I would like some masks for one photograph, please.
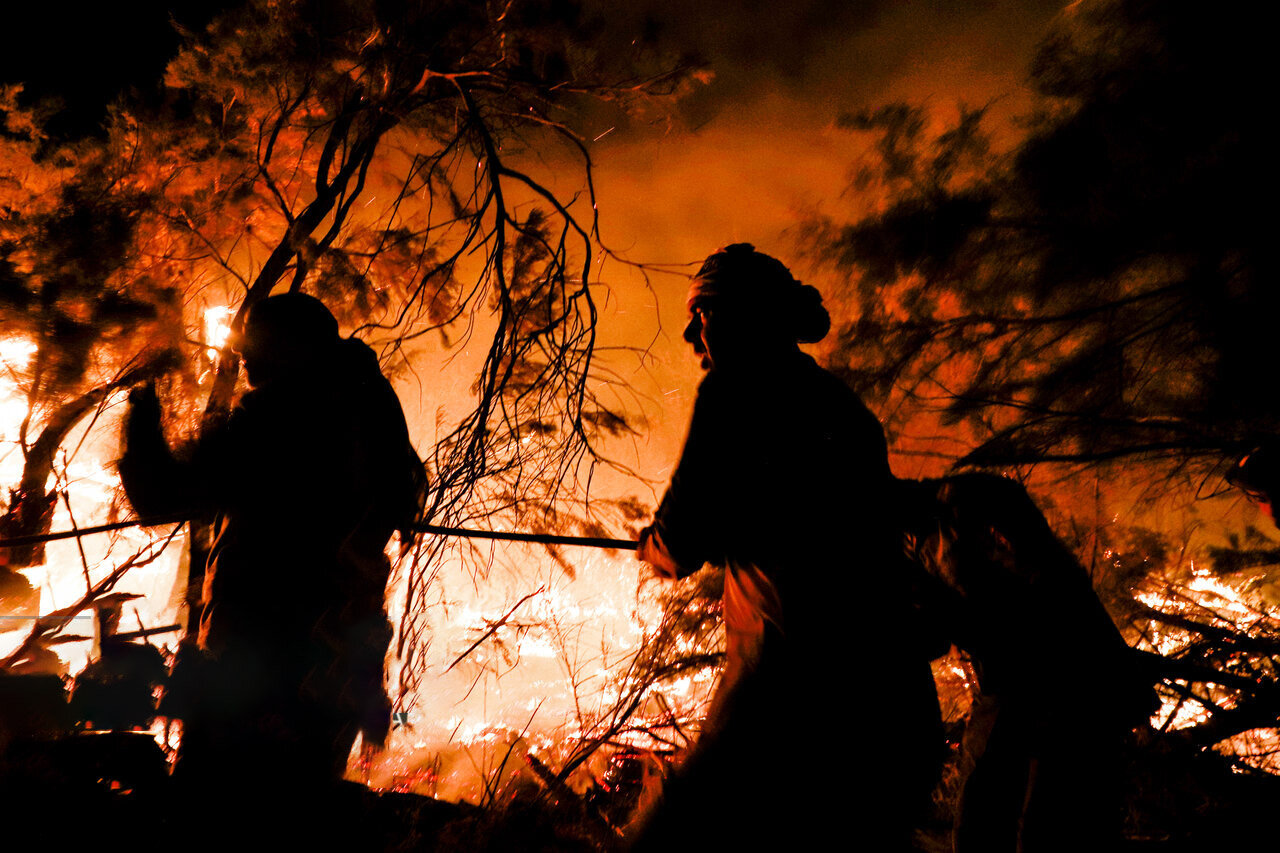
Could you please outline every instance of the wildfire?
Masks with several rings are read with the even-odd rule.
[[[0,341],[0,441],[9,442],[16,438],[17,426],[23,422],[27,413],[27,402],[19,389],[14,377],[27,369],[37,349],[35,344],[23,338],[15,337]],[[5,452],[0,459],[8,456]]]
[[[1154,609],[1195,619],[1228,630],[1248,633],[1267,621],[1280,618],[1280,612],[1265,586],[1255,587],[1247,578],[1232,582],[1216,575],[1204,566],[1189,562],[1189,578],[1166,589],[1138,593],[1138,600]],[[1184,684],[1184,689],[1162,691],[1161,706],[1150,722],[1157,730],[1176,730],[1208,722],[1214,711],[1209,702],[1221,709],[1230,709],[1238,703],[1237,695],[1231,690],[1208,683],[1202,700]],[[1240,765],[1280,773],[1280,735],[1273,729],[1259,729],[1240,734],[1217,745],[1215,750],[1233,757]],[[1197,639],[1193,633],[1181,628],[1153,623],[1145,638],[1152,649],[1163,655],[1175,657]]]
[[[1170,613],[1182,614],[1211,613],[1214,622],[1242,630],[1250,630],[1267,620],[1273,620],[1280,617],[1280,609],[1266,599],[1266,589],[1260,589],[1261,597],[1254,595],[1247,583],[1236,586],[1215,575],[1208,569],[1190,562],[1190,578],[1180,585],[1180,594],[1171,596],[1164,591],[1139,592],[1136,596],[1139,601],[1155,609]],[[1148,638],[1153,650],[1163,655],[1174,653],[1186,645],[1190,635],[1182,629],[1163,627],[1153,628]]]
[[[1274,774],[1280,775],[1280,738],[1275,729],[1254,729],[1240,734],[1218,745],[1217,750],[1225,754],[1234,756],[1243,764]]]
[[[34,355],[37,349],[35,344],[23,338],[16,337],[0,340],[0,362],[7,371],[20,368],[25,369]]]
[[[214,359],[226,343],[231,331],[230,323],[236,311],[228,306],[215,306],[205,310],[203,317],[204,321],[204,340],[209,358]]]
[[[550,767],[579,743],[607,729],[609,713],[636,688],[629,667],[635,653],[663,617],[655,589],[638,588],[638,568],[630,558],[587,552],[576,565],[576,578],[569,578],[535,550],[512,550],[508,559],[522,568],[505,576],[500,572],[480,583],[459,563],[445,566],[434,581],[439,599],[430,626],[429,686],[417,703],[401,712],[386,751],[373,759],[353,753],[352,772],[376,788],[413,791],[453,799],[480,800],[500,782],[528,773],[525,763],[503,757],[532,755]],[[86,579],[97,580],[152,540],[150,534],[135,529],[119,534],[49,544],[45,565],[23,571],[40,590],[42,614],[66,606],[85,592]],[[60,468],[61,487],[69,494],[69,506],[60,502],[53,525],[56,530],[96,523],[108,518],[119,485],[113,466],[118,425],[105,417],[66,443],[84,450]],[[1138,595],[1144,603],[1167,612],[1213,611],[1245,628],[1278,614],[1255,596],[1193,563],[1177,598],[1160,591]],[[142,594],[126,611],[127,631],[177,622],[178,591],[185,583],[180,566],[180,539],[156,562],[131,570],[117,590]],[[687,715],[706,705],[717,677],[710,669],[687,674],[640,695],[635,727],[611,735],[611,744],[657,748],[643,726],[661,728],[673,705]],[[0,341],[0,436],[11,443],[29,412],[20,381],[36,351],[35,345],[19,337]],[[1275,771],[1278,744],[1274,731],[1247,732],[1220,747],[1243,760]],[[959,661],[951,659],[934,666],[951,720],[965,714],[969,675]],[[1162,728],[1181,728],[1206,720],[1210,710],[1188,697],[1167,696],[1152,723]],[[226,341],[234,311],[223,305],[203,311],[203,345],[211,359]],[[53,646],[71,674],[83,667],[92,652],[90,640]],[[1154,627],[1149,639],[1156,651],[1172,654],[1187,644],[1188,633]],[[0,454],[0,471],[7,485],[17,481],[23,457],[15,445]],[[544,589],[495,630],[493,621],[529,592],[531,583]],[[388,592],[391,613],[403,604],[403,580]],[[68,633],[92,634],[87,613]],[[485,640],[455,668],[455,658],[483,635]],[[10,647],[23,632],[5,629],[2,644]],[[682,652],[696,651],[688,640],[676,641]]]
[[[488,791],[529,777],[528,754],[555,768],[581,743],[601,734],[610,724],[612,709],[640,690],[643,696],[634,724],[661,726],[665,702],[686,713],[705,706],[715,685],[714,671],[660,685],[663,700],[655,701],[635,680],[630,668],[636,651],[663,619],[656,587],[638,589],[639,568],[633,559],[596,552],[584,552],[571,579],[533,549],[516,546],[507,555],[525,574],[495,572],[481,585],[459,561],[447,561],[435,581],[440,601],[429,613],[432,640],[426,665],[432,676],[418,703],[406,710],[407,724],[394,728],[387,750],[362,769],[371,787],[479,802]],[[635,730],[620,731],[610,742],[656,748],[655,740]],[[527,593],[527,584],[543,587],[495,631],[492,621]],[[590,761],[570,783],[584,785],[594,771]],[[455,666],[456,657],[484,634],[485,641]],[[390,595],[393,612],[404,591],[393,584]]]
[[[611,708],[634,689],[627,681],[632,655],[663,616],[655,587],[638,590],[638,566],[630,557],[586,552],[571,579],[537,550],[523,549],[506,555],[522,569],[481,584],[460,564],[447,566],[438,577],[439,612],[433,615],[429,690],[401,714],[386,751],[372,760],[354,752],[351,771],[374,786],[477,801],[493,789],[504,754],[533,754],[548,765],[608,724]],[[65,443],[80,450],[58,464],[56,486],[69,497],[60,500],[51,525],[56,531],[108,521],[120,487],[113,463],[118,454],[118,422],[110,416],[87,423]],[[40,613],[48,613],[77,601],[88,588],[154,539],[140,528],[48,544],[44,564],[21,571],[40,592]],[[181,564],[184,541],[179,536],[157,561],[131,569],[114,590],[140,595],[124,608],[120,631],[134,631],[177,622],[185,576]],[[29,410],[21,382],[37,348],[21,338],[0,340],[0,435],[10,444],[0,456],[0,470],[7,485],[18,482],[24,459],[15,437]],[[663,700],[647,699],[635,720],[645,726],[669,714],[669,707],[698,709],[709,699],[716,675],[711,671],[662,686]],[[227,338],[233,311],[217,305],[203,312],[203,346],[212,358]],[[528,591],[530,573],[545,588],[451,671],[450,664]],[[94,655],[91,639],[52,644],[62,671],[74,676]],[[32,620],[8,620],[0,637],[0,655],[8,654],[27,636]],[[62,633],[86,638],[94,634],[91,611],[85,611]],[[170,748],[177,742],[181,726],[157,727],[155,736]],[[507,762],[506,782],[529,771],[524,761]],[[616,742],[653,743],[635,732],[621,732]],[[392,586],[388,601],[393,613],[404,592]],[[148,642],[172,645],[178,635],[155,636]],[[590,778],[592,762],[581,769]]]

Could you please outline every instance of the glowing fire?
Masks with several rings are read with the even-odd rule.
[[[204,342],[210,359],[216,358],[218,353],[227,341],[231,330],[230,323],[236,311],[228,306],[215,306],[205,310],[203,315],[204,325]]]
[[[19,570],[39,592],[39,612],[44,615],[74,603],[83,596],[89,583],[96,583],[133,555],[152,545],[157,537],[136,528],[115,534],[47,543],[43,565]],[[114,419],[106,416],[107,427],[90,432],[87,423],[70,435],[55,470],[58,489],[67,496],[57,504],[52,521],[53,530],[64,530],[106,521],[119,481],[110,463],[116,456]],[[20,439],[20,427],[29,415],[29,404],[22,384],[37,350],[35,343],[12,336],[0,341],[0,486],[16,485],[21,479],[25,460]],[[177,613],[175,590],[182,544],[179,538],[156,561],[132,568],[114,590],[139,595],[125,607],[119,630],[127,632],[173,623]],[[78,614],[51,649],[56,655],[60,672],[77,673],[89,662],[94,628],[91,608]],[[0,658],[9,656],[34,628],[34,620],[6,613],[0,620]],[[42,427],[36,416],[29,427],[28,440]],[[162,725],[152,730],[162,744],[166,743]]]
[[[503,771],[507,780],[530,772],[522,757],[528,752],[551,766],[588,734],[626,688],[626,668],[643,637],[662,619],[656,587],[640,584],[640,568],[631,556],[588,551],[575,556],[576,578],[570,578],[537,549],[510,546],[504,558],[521,565],[520,572],[495,571],[482,583],[458,562],[445,565],[435,581],[438,603],[432,616],[427,680],[421,699],[398,719],[386,751],[370,758],[354,751],[349,774],[379,788],[416,791],[452,799],[480,800],[509,749],[515,757]],[[119,401],[95,421],[87,420],[65,443],[72,452],[57,471],[71,504],[59,503],[51,525],[56,531],[108,521],[120,489],[113,462],[118,457]],[[166,532],[130,528],[116,533],[48,543],[45,564],[21,571],[40,592],[40,612],[45,614],[73,603],[95,582]],[[178,623],[186,577],[181,565],[186,537],[180,533],[157,561],[131,569],[114,590],[143,596],[125,604],[121,632]],[[21,383],[37,348],[22,339],[0,341],[0,473],[6,485],[18,482],[24,458],[16,438],[29,409]],[[93,616],[87,609],[63,632],[86,638],[52,645],[65,673],[76,674],[91,660]],[[716,676],[708,671],[662,688],[666,703],[696,710],[706,705]],[[462,663],[449,670],[454,659],[532,586],[544,589]],[[226,339],[233,310],[216,306],[203,311],[203,343],[211,356]],[[9,654],[27,636],[33,621],[12,619],[0,623],[0,657]],[[177,744],[181,726],[155,726],[155,735],[170,747]],[[389,589],[389,611],[395,615],[404,595],[402,578]],[[148,643],[175,648],[177,632],[151,637]],[[581,785],[597,765],[589,761],[571,784]],[[650,741],[624,732],[616,742]]]
[[[16,337],[0,341],[0,442],[7,444],[16,440],[18,426],[26,416],[27,404],[14,378],[27,369],[37,349],[34,343],[22,338]],[[8,477],[7,463],[10,455],[8,448],[0,452],[0,472],[6,475],[5,482],[13,482]]]
[[[438,601],[429,614],[432,640],[425,665],[431,676],[417,705],[408,710],[408,725],[394,728],[386,751],[364,768],[353,762],[348,775],[376,787],[479,802],[501,766],[505,782],[533,777],[522,756],[528,754],[554,767],[595,728],[620,695],[630,688],[626,670],[636,649],[663,617],[653,587],[640,586],[640,568],[631,556],[584,550],[575,561],[576,577],[570,578],[534,549],[509,545],[508,557],[521,563],[520,574],[495,571],[481,584],[457,561],[446,562],[436,580]],[[665,700],[685,708],[703,708],[714,688],[715,672],[707,671],[660,688]],[[527,592],[530,584],[544,588],[464,661],[450,669],[456,657]],[[613,742],[655,746],[649,738],[624,733]],[[388,600],[393,613],[404,595],[403,585],[393,583]],[[590,761],[569,783],[580,787],[589,779],[594,766]],[[514,758],[502,763],[509,749]]]
[[[398,719],[386,751],[375,757],[354,752],[349,774],[375,787],[479,801],[502,773],[507,780],[530,773],[524,761],[503,759],[531,754],[553,767],[576,743],[598,731],[601,719],[629,687],[627,669],[633,654],[662,618],[655,587],[640,584],[640,568],[630,556],[592,551],[574,555],[576,577],[570,578],[536,549],[507,546],[507,562],[521,565],[519,572],[496,569],[481,582],[459,563],[444,564],[434,582],[437,601],[430,616],[426,685],[418,702]],[[71,436],[65,446],[78,449],[58,471],[71,505],[59,504],[53,523],[54,530],[106,521],[119,491],[113,464],[117,454],[118,407]],[[49,543],[44,565],[22,571],[40,591],[42,614],[69,605],[85,592],[86,576],[95,581],[154,540],[154,534],[133,528],[113,535]],[[180,564],[185,542],[179,535],[160,559],[130,571],[116,589],[142,595],[126,607],[121,631],[176,623],[185,580]],[[0,475],[8,485],[19,480],[23,459],[16,435],[29,410],[21,382],[37,347],[24,339],[0,340]],[[1184,602],[1148,592],[1138,597],[1145,603],[1173,613],[1208,606],[1242,626],[1279,615],[1272,603],[1227,582],[1192,564]],[[689,715],[706,706],[717,674],[705,669],[665,685],[640,712],[657,720],[662,702],[678,704]],[[1219,747],[1246,761],[1276,771],[1280,741],[1272,730],[1244,733]],[[934,665],[951,720],[966,713],[969,672],[951,658]],[[1167,697],[1153,724],[1176,729],[1205,720],[1209,711],[1194,702]],[[217,305],[203,312],[203,343],[212,358],[227,339],[233,310]],[[457,667],[453,660],[531,588],[542,590]],[[80,671],[92,653],[90,640],[53,646],[70,673]],[[1155,626],[1150,638],[1155,651],[1173,653],[1188,641],[1185,631]],[[31,622],[0,621],[0,656],[17,646]],[[389,588],[389,610],[394,615],[403,604],[404,578]],[[654,746],[646,736],[622,731],[612,742]],[[83,637],[93,633],[88,611],[69,630]],[[571,784],[579,785],[600,767],[589,760]],[[175,634],[152,639],[172,646]],[[176,742],[177,727],[169,732],[169,744]]]
[[[1182,584],[1182,598],[1147,592],[1138,594],[1137,598],[1148,606],[1168,613],[1181,614],[1205,619],[1205,613],[1214,614],[1211,621],[1234,630],[1251,630],[1265,621],[1280,618],[1280,611],[1266,586],[1255,588],[1247,579],[1233,584],[1191,561],[1189,565],[1190,577]],[[1275,773],[1280,772],[1280,733],[1273,729],[1258,729],[1237,735],[1217,745],[1216,750],[1233,757],[1242,764]],[[1205,722],[1211,717],[1211,710],[1192,696],[1167,693],[1161,696],[1162,706],[1152,718],[1153,727],[1166,730],[1185,728]],[[1164,655],[1176,653],[1194,640],[1196,636],[1182,628],[1153,624],[1147,638],[1152,649]],[[1232,691],[1208,686],[1210,698],[1223,709],[1234,707],[1237,700]]]

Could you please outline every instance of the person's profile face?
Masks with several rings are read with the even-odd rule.
[[[250,387],[259,388],[288,376],[300,365],[305,363],[305,355],[285,337],[278,334],[272,334],[271,330],[255,325],[250,320],[241,339],[239,350]]]
[[[691,315],[683,336],[699,357],[703,369],[732,370],[745,369],[775,354],[790,342],[778,333],[779,326],[772,318],[762,313],[759,306],[733,299],[711,298],[695,301],[691,307]]]
[[[705,371],[710,369],[715,365],[707,339],[709,326],[712,332],[711,336],[714,340],[715,322],[712,309],[709,302],[694,303],[690,310],[690,319],[684,330],[683,337],[693,348],[695,355],[699,356],[701,366]]]
[[[232,343],[233,348],[239,355],[250,385],[256,387],[263,382],[265,354],[260,333],[246,323],[246,327]]]

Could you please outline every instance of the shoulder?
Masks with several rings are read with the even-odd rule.
[[[1008,514],[1016,510],[1026,511],[1036,506],[1023,485],[1007,477],[983,471],[966,471],[953,474],[936,481],[938,495],[944,501],[962,508],[977,507],[992,513],[999,511]]]
[[[840,377],[818,365],[812,357],[803,354],[797,370],[802,379],[800,383],[806,393],[812,395],[815,399],[823,401],[825,406],[863,428],[873,429],[876,433],[882,435],[883,431],[878,418],[855,391]]]
[[[337,352],[337,360],[341,369],[363,378],[373,374],[382,377],[377,355],[369,345],[356,338],[344,338],[339,342]]]
[[[796,372],[803,377],[805,382],[831,398],[844,401],[859,408],[866,408],[858,394],[840,377],[819,365],[811,356],[802,353],[796,363]]]

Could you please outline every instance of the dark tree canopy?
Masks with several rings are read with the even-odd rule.
[[[1221,476],[1237,454],[1280,432],[1280,405],[1271,371],[1280,300],[1268,232],[1274,181],[1263,91],[1270,33],[1249,4],[1092,0],[1065,8],[1040,46],[1028,76],[1034,106],[1013,129],[997,126],[989,108],[961,107],[949,121],[921,105],[893,104],[842,117],[841,124],[867,141],[867,155],[854,167],[849,194],[860,207],[848,218],[813,221],[805,235],[819,262],[833,262],[847,276],[850,311],[829,356],[883,416],[896,452],[935,455],[958,467],[983,466],[1025,476],[1084,565],[1130,643],[1162,653],[1151,673],[1161,681],[1168,741],[1269,757],[1280,713],[1277,673],[1277,555],[1272,531],[1215,529],[1211,539],[1192,499],[1223,489]]]
[[[932,131],[922,109],[901,105],[845,117],[845,125],[874,135],[876,156],[855,181],[858,191],[885,191],[888,203],[876,213],[826,230],[826,247],[857,275],[859,318],[843,332],[839,361],[880,397],[944,408],[949,422],[973,425],[976,446],[967,461],[989,464],[1025,464],[1048,460],[1095,461],[1138,455],[1214,460],[1280,429],[1280,416],[1269,380],[1270,342],[1280,302],[1273,281],[1274,255],[1266,240],[1272,164],[1260,85],[1266,78],[1263,27],[1253,6],[1231,2],[1208,13],[1196,3],[1120,0],[1072,5],[1042,43],[1029,77],[1038,99],[1023,137],[1011,151],[994,151],[984,126],[984,109],[968,110],[945,132]]]

